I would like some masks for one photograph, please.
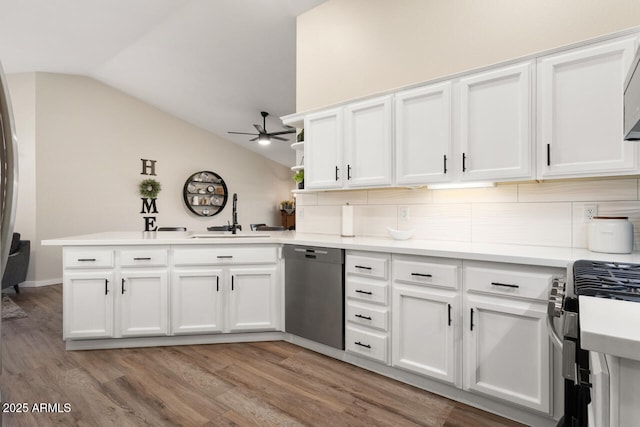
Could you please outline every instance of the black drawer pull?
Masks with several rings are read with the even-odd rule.
[[[452,308],[451,304],[448,304],[448,326],[451,326],[452,322],[452,319],[451,314]]]
[[[338,181],[339,179],[339,170],[338,166],[335,166],[335,181]]]
[[[150,261],[151,259],[151,257],[136,257],[135,256],[134,261]]]
[[[511,288],[519,288],[519,285],[513,284],[508,284],[497,282],[491,282],[491,285],[496,286]]]
[[[372,320],[372,318],[368,316],[365,316],[360,314],[356,314],[355,317],[368,320]]]
[[[371,349],[371,345],[364,344],[360,342],[355,342],[354,344],[356,345],[370,349]]]
[[[121,282],[121,293],[124,294],[125,292],[125,279],[123,278]]]
[[[80,258],[76,260],[79,262],[95,262],[96,260],[96,258]]]
[[[372,292],[360,290],[355,290],[356,293],[359,293],[368,295],[372,295]]]
[[[218,259],[231,259],[234,257],[230,255],[226,255],[224,256],[217,256]]]
[[[353,266],[358,269],[371,270],[372,270],[372,267],[357,265]]]
[[[108,287],[108,281],[109,283],[108,279],[105,279],[105,295],[108,295],[109,290]]]
[[[470,310],[470,330],[473,331],[474,325],[473,320],[474,314],[474,310],[472,307]]]
[[[415,273],[411,273],[411,276],[427,277],[429,278],[433,276],[430,274]]]

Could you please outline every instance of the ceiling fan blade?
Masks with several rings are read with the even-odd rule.
[[[255,141],[256,141],[260,138],[258,137],[254,137],[256,138],[253,138],[249,140],[250,142]]]
[[[253,126],[257,129],[259,133],[266,133],[266,130],[264,129],[265,128],[259,125],[255,124]]]
[[[277,136],[273,136],[273,134],[270,135],[271,139],[282,141],[289,141],[288,139]]]
[[[252,133],[240,132],[236,132],[230,131],[227,133],[231,134],[235,134],[248,135],[256,135],[258,134]]]
[[[293,129],[281,131],[269,133],[269,135],[279,135],[295,133],[296,131],[296,129],[294,127]]]

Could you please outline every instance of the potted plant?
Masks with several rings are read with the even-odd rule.
[[[298,170],[294,175],[292,179],[293,179],[293,181],[297,183],[298,187],[298,189],[304,189],[304,170]]]

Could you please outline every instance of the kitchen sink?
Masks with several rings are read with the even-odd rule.
[[[271,236],[268,234],[257,233],[245,234],[233,234],[225,232],[226,233],[213,233],[193,234],[188,237],[193,239],[208,238],[252,238],[267,237]]]

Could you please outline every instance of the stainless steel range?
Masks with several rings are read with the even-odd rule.
[[[549,299],[548,320],[550,334],[555,344],[562,349],[562,372],[564,379],[564,415],[557,426],[607,426],[609,418],[609,377],[606,358],[602,355],[584,350],[580,344],[580,315],[579,296],[611,299],[635,302],[640,302],[640,264],[621,263],[585,260],[574,261],[567,282],[558,280],[553,283]],[[562,331],[558,334],[553,318],[562,318]]]

